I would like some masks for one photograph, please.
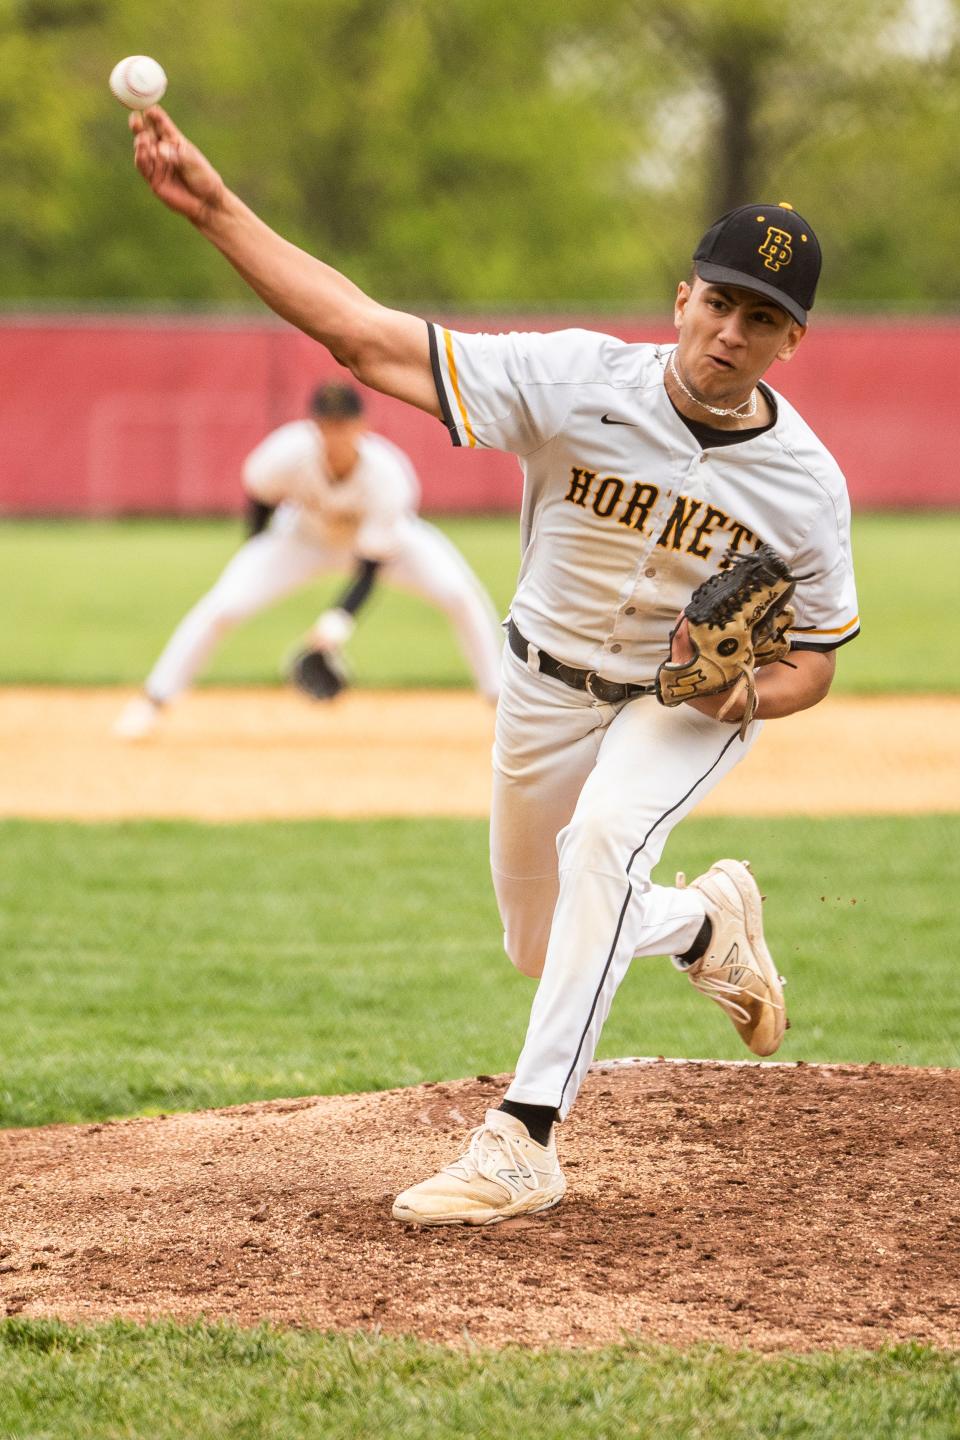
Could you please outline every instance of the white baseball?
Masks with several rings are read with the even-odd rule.
[[[157,61],[148,56],[134,55],[121,60],[112,70],[109,81],[110,89],[116,98],[129,109],[142,110],[157,103],[165,93],[167,86],[167,78],[163,69]]]

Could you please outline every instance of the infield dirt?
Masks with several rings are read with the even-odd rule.
[[[683,1345],[703,1340],[766,1350],[878,1345],[903,1338],[960,1347],[957,1265],[960,1072],[934,1069],[658,1063],[596,1066],[560,1139],[570,1195],[556,1211],[491,1227],[418,1231],[391,1220],[392,1194],[452,1158],[466,1130],[502,1092],[503,1077],[422,1086],[383,1094],[279,1101],[193,1115],[0,1133],[0,1312],[89,1322],[110,1317],[220,1317],[243,1325],[268,1320],[338,1330],[362,1328],[457,1343],[595,1346],[631,1335]]]
[[[385,815],[484,815],[488,812],[493,712],[471,692],[351,692],[333,705],[316,705],[284,690],[199,690],[171,709],[158,735],[144,743],[113,740],[109,730],[130,691],[4,688],[0,693],[0,815],[36,818],[97,820],[178,817],[217,821]],[[950,697],[836,698],[808,712],[770,723],[746,761],[699,806],[697,814],[774,814],[960,812],[960,696]]]

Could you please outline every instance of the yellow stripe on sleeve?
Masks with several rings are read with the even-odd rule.
[[[807,638],[824,636],[837,636],[842,635],[848,632],[859,624],[859,614],[849,622],[843,626],[831,629],[805,629],[796,633],[803,638]]]
[[[460,389],[454,355],[452,336],[448,329],[443,330],[448,367],[451,381],[470,447],[476,447],[477,443],[476,438],[470,425],[466,408]]]

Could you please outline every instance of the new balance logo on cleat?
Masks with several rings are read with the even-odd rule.
[[[727,969],[729,982],[736,986],[742,986],[750,972],[748,967],[739,964],[739,944],[734,943],[722,964]]]
[[[510,1185],[517,1189],[521,1188],[521,1184],[530,1184],[533,1180],[532,1173],[528,1170],[521,1172],[501,1169],[496,1172],[497,1176],[502,1179],[505,1183]]]
[[[761,894],[746,863],[722,859],[689,885],[701,893],[712,928],[711,939],[705,954],[684,970],[694,987],[725,1010],[745,1044],[756,1054],[765,1056],[776,1052],[787,1028],[782,984],[763,937]],[[685,880],[678,874],[678,888],[684,888]]]

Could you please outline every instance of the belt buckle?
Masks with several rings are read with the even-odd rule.
[[[602,679],[597,671],[591,671],[587,673],[585,680],[585,688],[588,694],[594,699],[601,703],[606,703],[601,695],[596,692],[593,687],[593,681]]]

